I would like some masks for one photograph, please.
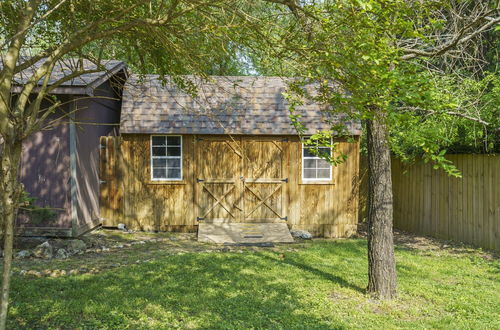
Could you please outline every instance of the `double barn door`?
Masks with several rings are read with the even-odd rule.
[[[286,209],[286,192],[288,180],[285,166],[287,153],[285,139],[278,137],[231,137],[225,136],[215,137],[197,137],[195,151],[195,199],[197,220],[207,222],[281,222],[287,220]]]

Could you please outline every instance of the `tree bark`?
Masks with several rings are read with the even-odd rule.
[[[1,181],[0,184],[3,191],[1,195],[0,212],[1,219],[4,227],[4,251],[3,266],[2,281],[0,299],[0,330],[4,330],[6,327],[10,282],[14,234],[14,226],[18,209],[21,190],[21,186],[18,180],[18,174],[22,148],[22,141],[16,141],[12,143],[6,140],[4,142],[1,160],[0,177]]]
[[[368,170],[369,185],[368,208],[368,261],[369,267],[368,272],[369,278],[367,292],[380,299],[391,299],[397,296],[397,289],[396,272],[393,239],[393,204],[390,151],[388,144],[385,116],[381,115],[376,118],[367,121]]]

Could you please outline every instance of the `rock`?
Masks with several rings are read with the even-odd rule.
[[[61,275],[59,270],[55,269],[57,270],[53,270],[50,274],[49,276],[52,277],[59,277]]]
[[[23,276],[27,274],[27,271],[25,270],[21,270],[19,273],[19,275]]]
[[[105,252],[109,251],[110,249],[107,247],[102,247],[102,251]]]
[[[67,240],[67,251],[70,255],[77,254],[86,250],[87,247],[84,241],[77,239]]]
[[[33,251],[33,255],[38,258],[49,259],[51,259],[53,256],[53,247],[48,243],[50,242],[46,241],[36,247],[35,248]]]
[[[145,244],[145,241],[135,241],[130,244],[136,245],[139,244]]]
[[[32,270],[30,270],[26,272],[26,275],[29,275],[37,277],[41,277],[43,275],[40,272]]]
[[[118,229],[120,230],[127,231],[125,224],[121,223],[120,222],[117,226]]]
[[[223,247],[221,250],[221,252],[229,252],[232,250],[228,247]]]
[[[308,239],[308,240],[313,238],[312,234],[307,231],[303,230],[293,230],[289,233],[295,238]]]
[[[69,255],[67,251],[66,250],[61,248],[56,251],[55,258],[58,259],[64,259],[68,258]]]
[[[16,258],[26,258],[30,257],[32,253],[28,250],[23,250],[19,251],[16,255]]]
[[[122,248],[125,246],[121,244],[118,244],[113,247],[115,248]]]
[[[69,271],[69,275],[75,275],[79,274],[79,270],[75,269],[73,269]]]

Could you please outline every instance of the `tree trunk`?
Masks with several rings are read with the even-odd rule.
[[[384,115],[367,121],[368,170],[369,189],[368,204],[368,262],[369,266],[368,273],[369,277],[368,292],[378,299],[391,299],[397,296],[397,287],[393,237],[393,202],[390,152],[387,140],[387,132]]]
[[[17,214],[19,203],[19,199],[21,191],[21,186],[18,182],[18,173],[21,155],[22,144],[19,140],[9,144],[10,141],[4,141],[1,162],[0,177],[1,181],[0,184],[1,191],[0,195],[1,201],[0,215],[3,222],[4,230],[4,252],[0,307],[0,330],[4,330],[6,327],[10,282],[14,234],[14,226]]]

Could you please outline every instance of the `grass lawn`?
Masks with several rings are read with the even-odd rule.
[[[12,285],[8,327],[13,328],[272,328],[294,329],[317,328],[335,329],[348,328],[447,328],[500,329],[500,264],[499,259],[474,250],[459,251],[452,249],[416,249],[404,244],[396,245],[400,298],[387,302],[374,301],[364,294],[367,280],[366,239],[347,240],[320,240],[268,249],[263,248],[224,252],[206,250],[206,246],[200,245],[199,251],[176,253],[168,246],[157,243],[135,245],[128,249],[95,256],[89,255],[79,256],[63,261],[17,261]],[[103,269],[98,273],[39,278],[19,275],[19,269],[66,268],[94,262]],[[119,266],[105,270],[105,265],[118,262]]]

